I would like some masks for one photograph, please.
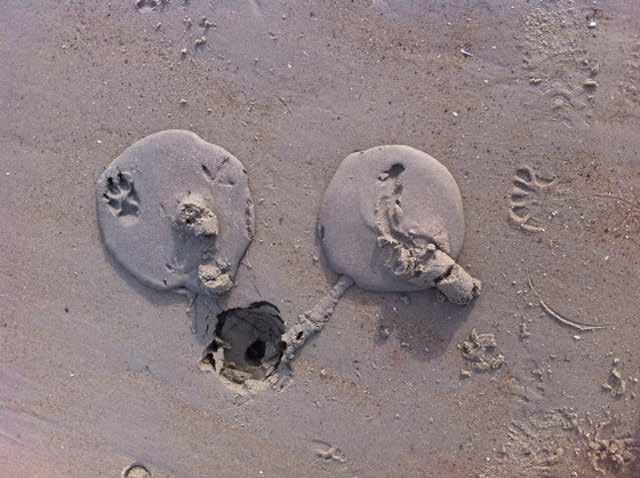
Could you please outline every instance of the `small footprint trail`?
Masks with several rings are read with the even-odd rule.
[[[546,178],[536,173],[534,169],[528,166],[524,166],[517,169],[512,181],[513,186],[510,192],[509,207],[509,218],[512,224],[524,231],[535,233],[545,231],[544,224],[544,220],[540,217],[544,212],[545,196],[549,193],[558,191],[554,187],[557,183],[557,179],[552,179]]]

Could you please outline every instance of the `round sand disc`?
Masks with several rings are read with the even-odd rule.
[[[378,246],[375,217],[376,206],[381,197],[394,191],[401,197],[402,217],[402,228],[429,236],[440,249],[455,258],[461,250],[464,237],[464,221],[462,201],[459,189],[452,175],[440,162],[424,152],[407,146],[395,145],[386,145],[351,154],[343,160],[327,189],[319,216],[319,233],[324,252],[332,269],[336,272],[352,277],[357,285],[365,289],[382,292],[417,290],[418,287],[393,274],[385,264],[385,257]]]
[[[254,208],[248,184],[247,174],[241,162],[223,148],[206,142],[192,132],[181,130],[168,130],[153,134],[133,144],[111,163],[97,180],[97,213],[104,243],[117,262],[146,285],[162,290],[189,289],[195,292],[201,291],[197,276],[199,264],[214,260],[225,267],[230,278],[234,277],[239,263],[253,237],[254,219]],[[176,227],[175,218],[181,201],[190,197],[201,197],[217,216],[218,230],[217,236],[206,237],[191,235]]]

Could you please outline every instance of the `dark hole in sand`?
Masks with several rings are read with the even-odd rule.
[[[245,353],[245,358],[248,363],[252,363],[256,365],[259,365],[266,352],[266,345],[264,341],[260,340],[256,340],[248,347]]]
[[[405,171],[405,167],[400,163],[396,163],[391,166],[391,168],[384,172],[387,174],[392,178],[396,178]]]
[[[268,302],[256,302],[245,308],[235,308],[226,310],[219,314],[214,339],[205,349],[200,364],[202,370],[214,371],[224,378],[235,383],[242,384],[249,380],[265,380],[275,372],[280,362],[284,349],[281,338],[285,330],[284,323],[276,306]]]

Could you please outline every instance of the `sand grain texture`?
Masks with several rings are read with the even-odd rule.
[[[117,477],[132,463],[142,463],[153,478],[222,476],[259,477],[519,477],[597,477],[592,461],[614,477],[636,477],[629,438],[639,437],[638,385],[639,343],[640,214],[638,210],[640,101],[640,16],[636,1],[395,1],[200,1],[110,2],[4,0],[0,11],[0,334],[0,477],[57,478],[79,475]],[[324,195],[344,157],[377,145],[407,145],[436,157],[457,181],[464,209],[464,247],[451,255],[471,276],[482,279],[482,294],[467,308],[437,301],[435,290],[383,294],[351,286],[322,330],[296,356],[293,379],[286,389],[241,397],[197,366],[206,345],[192,329],[185,296],[143,286],[106,251],[96,216],[96,179],[130,146],[156,132],[189,130],[208,143],[221,145],[245,165],[255,204],[255,236],[233,278],[233,287],[209,313],[264,301],[275,304],[286,324],[317,304],[337,281],[315,230]],[[472,365],[455,345],[468,341],[472,330],[492,335],[505,362],[498,368],[461,377]],[[555,184],[529,191],[521,218],[545,231],[526,231],[512,220],[514,178],[529,170]],[[564,326],[542,310],[526,282],[530,272],[540,298],[560,315],[579,323],[617,326],[585,332]],[[160,206],[147,198],[146,178],[131,170],[140,214],[161,214]],[[601,387],[610,375],[614,357],[627,389],[616,397]],[[162,288],[164,262],[152,260],[152,278]],[[210,205],[218,220],[219,240],[225,236],[224,213],[216,203]],[[140,241],[151,245],[156,237],[145,234]]]

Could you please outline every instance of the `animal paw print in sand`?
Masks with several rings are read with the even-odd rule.
[[[150,10],[155,9],[158,5],[159,1],[157,0],[136,0],[135,5],[137,9],[142,11],[145,10]]]
[[[129,174],[125,173],[119,171],[115,177],[108,177],[106,183],[106,190],[103,196],[106,200],[113,214],[118,217],[137,216],[139,212],[139,200],[132,180]]]
[[[545,232],[541,218],[536,216],[542,211],[541,203],[542,193],[556,183],[556,179],[549,179],[539,176],[530,166],[525,166],[517,169],[513,179],[513,187],[510,194],[509,209],[509,216],[511,223],[523,230],[530,232]]]
[[[585,86],[581,90],[563,86],[561,82],[553,82],[550,89],[546,90],[544,95],[549,101],[551,110],[556,118],[569,128],[580,126],[589,126],[592,114],[591,100],[593,96],[593,87]]]

